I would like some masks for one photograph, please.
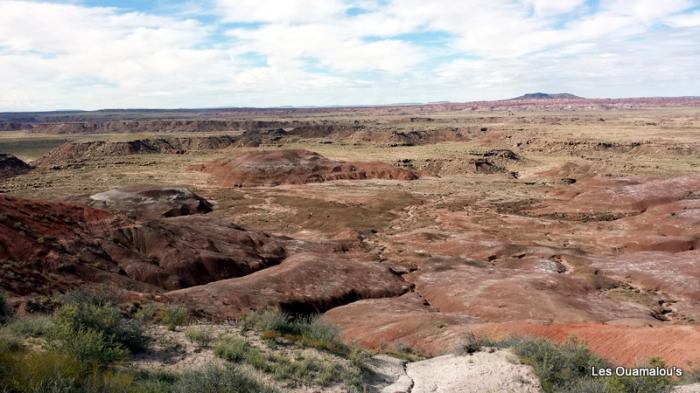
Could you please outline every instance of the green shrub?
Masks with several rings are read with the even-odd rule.
[[[54,313],[54,322],[59,330],[70,330],[79,331],[92,330],[101,333],[107,341],[116,343],[133,352],[137,352],[146,348],[149,338],[145,335],[143,327],[139,321],[129,320],[123,317],[119,309],[113,305],[101,305],[90,303],[71,303],[63,306]]]
[[[156,372],[140,371],[135,374],[134,381],[137,388],[133,391],[140,393],[171,393],[173,390],[173,386],[180,380],[180,375],[164,372]]]
[[[595,393],[599,392],[610,393],[664,393],[670,391],[672,384],[671,379],[666,377],[621,377],[617,376],[603,377],[592,377],[591,368],[614,368],[614,366],[591,353],[586,346],[573,339],[559,345],[544,340],[522,341],[513,347],[514,351],[520,358],[523,363],[532,366],[542,385],[544,391],[548,393]],[[654,367],[663,367],[663,362],[651,358],[649,366]]]
[[[46,348],[50,351],[69,357],[91,368],[107,368],[110,364],[127,358],[130,351],[139,351],[145,348],[147,340],[142,328],[137,321],[125,319],[117,307],[109,302],[79,295],[72,295],[66,303],[54,312],[52,316],[41,316],[15,320],[4,329],[16,336],[26,337],[30,336],[34,337],[41,336],[46,339]]]
[[[0,354],[0,376],[0,384],[9,392],[67,392],[78,391],[79,382],[88,371],[80,362],[67,356],[51,352],[37,353],[15,352]]]
[[[9,320],[12,320],[14,314],[12,309],[3,296],[0,293],[0,326],[11,321]]]
[[[328,361],[313,357],[300,357],[293,359],[278,353],[266,353],[261,350],[250,345],[243,339],[230,337],[221,341],[215,349],[215,354],[222,359],[237,363],[245,363],[262,372],[271,375],[277,380],[284,381],[292,385],[315,385],[328,386],[335,383],[342,383],[354,390],[361,391],[362,381],[362,369],[354,366],[347,367],[337,362]]]
[[[192,342],[196,344],[201,348],[208,348],[214,338],[211,329],[207,328],[194,328],[192,327],[185,330],[185,334],[188,339]]]
[[[174,387],[173,393],[189,393],[193,392],[206,393],[227,393],[231,392],[240,393],[276,393],[275,389],[267,387],[232,367],[221,368],[213,366],[209,366],[201,370],[185,372]]]
[[[110,287],[105,286],[101,286],[92,290],[76,290],[67,292],[59,297],[59,304],[91,304],[97,306],[116,306],[120,304],[123,296],[117,291]]]
[[[244,330],[271,331],[281,332],[281,331],[286,330],[290,317],[278,309],[271,308],[260,312],[251,312],[245,315],[244,319],[241,321],[241,325]]]
[[[46,336],[55,328],[53,318],[47,315],[43,315],[39,316],[35,316],[24,318],[14,320],[4,328],[15,335],[23,337],[39,337]]]
[[[176,305],[172,305],[167,308],[161,318],[161,323],[167,326],[169,330],[174,331],[177,327],[182,325],[186,323],[188,316],[188,311],[185,307]]]
[[[22,345],[20,341],[12,337],[8,337],[4,335],[0,334],[0,354],[4,354],[12,352],[18,351],[22,349]]]
[[[81,362],[103,368],[108,366],[115,362],[128,358],[128,350],[108,337],[102,332],[91,329],[75,329],[65,325],[57,327],[52,333],[48,346],[48,349],[68,355]]]
[[[241,362],[246,360],[253,348],[243,339],[235,337],[227,337],[220,341],[214,350],[215,355],[223,359],[234,362]]]
[[[515,346],[514,350],[524,363],[532,366],[542,385],[545,392],[551,392],[569,389],[579,380],[590,376],[592,367],[600,368],[606,366],[604,362],[591,354],[585,346],[573,340],[560,345],[542,340],[524,342]]]
[[[69,355],[50,351],[41,352],[7,351],[0,350],[0,392],[17,393],[167,393],[171,391],[170,386],[154,378],[137,378],[137,374],[115,370],[97,368],[90,364],[81,361]]]
[[[256,330],[262,332],[262,337],[272,339],[281,336],[302,346],[314,348],[345,356],[352,350],[338,339],[337,329],[333,326],[318,319],[318,316],[301,316],[295,318],[277,309],[268,309],[261,312],[253,312],[246,315],[242,322],[243,330]]]
[[[153,303],[146,303],[142,305],[140,303],[136,309],[133,313],[133,318],[142,322],[150,323],[155,321],[158,309],[158,307]]]
[[[371,356],[367,352],[362,349],[354,347],[352,348],[347,357],[351,364],[359,370],[364,371],[368,371],[368,362]]]

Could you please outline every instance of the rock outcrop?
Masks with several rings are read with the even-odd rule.
[[[199,215],[194,215],[138,222],[101,210],[67,203],[43,202],[0,196],[0,265],[3,276],[0,283],[7,292],[18,295],[37,293],[48,294],[89,283],[110,283],[123,288],[149,292],[165,289],[170,290],[248,274],[280,262],[287,256],[285,246],[289,240],[247,230],[239,226]]]
[[[273,186],[283,184],[298,184],[339,180],[384,179],[401,180],[413,180],[418,178],[418,174],[413,171],[378,162],[351,162],[337,161],[326,158],[317,153],[305,150],[266,150],[241,153],[229,158],[221,158],[194,168],[210,174],[221,184],[227,186]]]
[[[142,139],[122,142],[104,141],[80,142],[67,142],[57,147],[33,163],[37,166],[53,166],[75,161],[96,159],[103,157],[117,157],[138,154],[182,154],[193,151],[202,150],[222,149],[233,145],[239,140],[234,136],[210,136],[206,137],[180,137],[164,138]]]
[[[92,207],[118,212],[137,219],[149,219],[167,217],[173,217],[194,214],[208,213],[212,211],[212,205],[205,199],[184,187],[167,187],[151,185],[139,185],[114,189],[84,197],[71,198]]]
[[[0,153],[0,180],[24,174],[30,171],[31,167],[23,161],[12,155]]]
[[[410,290],[410,285],[394,274],[385,266],[371,261],[334,255],[314,253],[299,253],[288,258],[278,265],[240,278],[219,281],[167,293],[168,298],[191,305],[218,319],[237,318],[252,309],[260,310],[269,307],[278,307],[287,312],[298,314],[312,314],[322,312],[337,306],[368,298],[377,298],[398,296]]]

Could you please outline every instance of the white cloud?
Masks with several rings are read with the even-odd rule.
[[[700,4],[699,0],[602,0],[594,10],[585,0],[386,0],[189,0],[176,10],[161,14],[73,4],[32,1],[0,1],[0,110],[63,108],[209,106],[234,105],[322,105],[501,98],[531,90],[555,90],[595,96],[611,95],[696,94],[700,85],[695,70],[700,69],[700,13],[686,11]],[[442,43],[421,42],[421,34],[441,33]]]
[[[534,13],[539,16],[548,16],[561,14],[571,12],[575,10],[587,2],[584,0],[532,0],[532,5]]]
[[[237,22],[273,22],[295,24],[329,20],[343,14],[349,6],[338,0],[292,0],[288,1],[266,0],[216,0],[216,4],[221,11],[221,15],[226,21]]]
[[[401,72],[420,61],[424,56],[412,45],[402,41],[386,39],[378,41],[368,42],[363,40],[362,36],[343,26],[336,26],[329,24],[283,25],[279,23],[255,29],[237,29],[228,31],[228,35],[236,40],[232,48],[240,53],[255,52],[262,54],[278,62],[289,62],[305,58],[313,59],[322,65],[340,71],[379,70],[390,72]]]
[[[678,15],[667,18],[665,21],[667,24],[673,27],[679,28],[696,27],[700,27],[700,12],[695,12],[690,14]]]

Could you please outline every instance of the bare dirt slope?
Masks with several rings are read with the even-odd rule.
[[[221,185],[238,187],[249,186],[291,184],[299,184],[338,180],[388,179],[407,180],[414,180],[418,178],[418,174],[410,170],[396,167],[379,162],[346,162],[330,160],[319,154],[306,150],[294,150],[253,151],[235,155],[231,158],[224,158],[213,161],[196,168],[212,175]]]

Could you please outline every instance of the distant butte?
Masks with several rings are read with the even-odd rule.
[[[547,93],[538,92],[534,93],[530,93],[511,99],[514,100],[539,100],[560,99],[582,99],[584,98],[568,93],[563,93],[553,94]]]

